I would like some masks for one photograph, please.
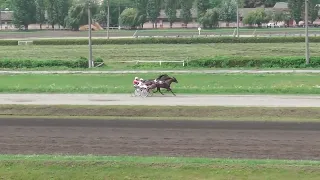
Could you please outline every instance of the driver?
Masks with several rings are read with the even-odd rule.
[[[144,79],[140,78],[140,80],[138,86],[140,88],[147,88],[147,87],[144,83]]]
[[[138,77],[135,77],[133,81],[133,84],[135,88],[139,87],[139,84],[140,82]]]

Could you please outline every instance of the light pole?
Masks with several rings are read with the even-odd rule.
[[[1,31],[2,29],[2,10],[0,8],[0,19]]]
[[[309,40],[308,25],[308,0],[305,0],[305,42],[306,50],[305,48],[306,53],[305,51],[306,60],[306,64],[309,64],[310,62],[309,46]]]
[[[237,31],[236,29],[237,33],[237,38],[239,38],[239,0],[237,0]]]
[[[107,12],[108,10],[107,15],[108,13],[107,18],[107,39],[109,39],[109,33],[110,19],[110,0],[107,0]]]
[[[118,8],[118,12],[119,10],[118,15],[118,28],[120,31],[121,28],[120,23],[121,9],[121,1],[119,1]]]
[[[93,67],[92,52],[92,41],[91,26],[91,4],[89,1],[88,8],[88,20],[89,36],[89,58],[88,62],[89,64],[89,68]]]

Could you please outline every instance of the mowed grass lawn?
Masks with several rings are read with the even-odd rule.
[[[178,84],[174,83],[172,85],[173,92],[182,93],[217,94],[235,94],[239,93],[244,94],[254,93],[269,94],[320,94],[320,82],[319,75],[315,74],[266,74],[262,75],[252,74],[169,74],[170,76],[174,76],[179,82]],[[160,74],[123,74],[101,75],[44,75],[32,75],[0,75],[0,92],[5,93],[11,92],[24,93],[31,92],[44,93],[48,92],[57,93],[131,93],[133,90],[132,83],[133,77],[138,76],[147,79],[155,79]]]
[[[203,57],[224,56],[252,56],[256,57],[267,56],[304,56],[305,51],[305,47],[304,43],[263,43],[253,44],[255,43],[242,44],[234,43],[236,44],[227,43],[225,44],[181,44],[177,45],[169,44],[145,44],[123,45],[93,45],[93,54],[94,58],[100,57],[106,61],[111,61],[116,62],[116,61],[139,60],[175,60],[198,59]],[[84,57],[88,57],[88,46],[84,45],[72,46],[74,45],[64,46],[40,46],[33,45],[29,46],[2,46],[1,48],[0,55],[1,59],[29,59],[33,60],[37,59],[48,60],[58,59],[63,60],[72,60],[77,59],[82,56]],[[319,52],[320,43],[310,43],[311,56],[320,56],[320,50]]]
[[[0,155],[0,178],[5,179],[17,180],[20,179],[65,179],[71,180],[90,179],[136,180],[145,179],[195,180],[206,179],[225,180],[229,179],[240,180],[271,180],[275,179],[280,180],[320,180],[320,166],[318,161],[290,161],[268,160],[246,160],[191,158],[140,157],[126,157],[72,156],[20,156]]]

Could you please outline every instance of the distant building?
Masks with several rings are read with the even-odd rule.
[[[262,8],[266,11],[273,12],[273,13],[278,12],[290,13],[290,11],[288,7],[288,3],[284,2],[278,2],[273,6],[275,7],[270,8],[258,7],[261,8]],[[247,16],[248,14],[249,13],[256,10],[257,8],[240,8],[239,11],[240,21],[242,25],[242,22],[243,18]],[[295,24],[294,20],[292,19],[290,19],[287,25],[292,26]],[[284,26],[287,23],[283,22],[278,22],[279,24]]]
[[[0,11],[0,29],[9,29],[13,28],[12,22],[13,18],[13,11]]]
[[[278,2],[271,8],[259,7],[259,8],[263,8],[264,10],[274,12],[278,12],[280,11],[290,13],[288,6],[288,3],[284,2]],[[158,18],[157,23],[157,27],[160,28],[169,28],[170,24],[164,10],[161,10],[160,15]],[[257,8],[239,8],[239,14],[240,26],[245,26],[242,22],[243,18],[249,13],[256,10]],[[201,26],[197,21],[197,12],[196,8],[195,8],[191,10],[192,16],[192,22],[188,23],[187,27],[193,28]],[[185,24],[183,24],[180,18],[180,10],[177,10],[177,19],[175,23],[173,24],[173,28],[181,28],[185,27]],[[144,24],[144,28],[153,28],[153,26],[151,22],[147,22]],[[219,23],[219,27],[225,27],[227,23],[220,21]],[[229,23],[229,27],[236,27],[236,22],[232,22],[234,23]],[[295,24],[293,20],[290,20],[288,24],[291,26]],[[281,23],[284,24],[284,22]]]
[[[188,27],[192,28],[197,27],[199,26],[197,22],[197,10],[198,9],[195,8],[191,9],[191,18],[192,20],[187,25],[183,23],[180,17],[180,9],[178,9],[176,15],[177,19],[176,20],[173,24],[173,28],[179,28]],[[160,15],[157,20],[157,27],[160,28],[170,28],[170,23],[168,20],[168,18],[165,12],[165,10],[161,10],[160,13]],[[152,22],[147,22],[144,24],[144,28],[153,28],[153,26]]]

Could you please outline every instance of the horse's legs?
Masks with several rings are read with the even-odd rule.
[[[168,88],[168,92],[169,90],[175,97],[176,95],[172,90],[171,88]]]
[[[163,95],[164,95],[161,91],[159,86],[157,89],[157,91],[158,91]]]
[[[157,90],[152,93],[155,93],[159,91],[158,87]]]

